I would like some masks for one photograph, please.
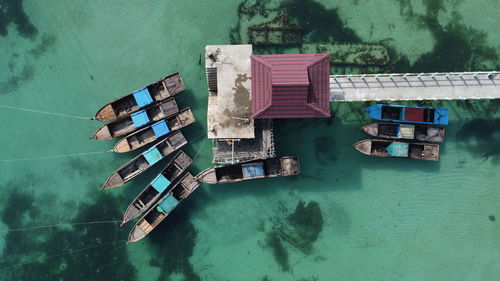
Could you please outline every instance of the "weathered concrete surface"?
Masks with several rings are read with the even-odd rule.
[[[252,53],[252,45],[211,45],[206,47],[205,64],[206,69],[216,68],[217,91],[209,91],[208,110],[207,116],[208,130],[208,138],[230,139],[249,138],[254,138],[254,122],[251,117],[251,95],[250,91],[251,83],[251,71],[250,56]],[[212,59],[208,56],[213,53]],[[248,118],[249,122],[242,120]]]
[[[471,99],[495,99],[500,98],[500,73],[496,72],[486,72],[474,73],[451,73],[450,74],[442,73],[433,74],[429,73],[421,74],[410,74],[406,75],[402,74],[358,75],[334,75],[330,76],[330,93],[331,101],[377,101],[382,100],[386,101],[401,100],[448,100]]]

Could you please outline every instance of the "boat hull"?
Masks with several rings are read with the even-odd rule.
[[[162,101],[179,93],[185,90],[185,86],[180,73],[174,73],[163,78],[145,87],[150,94],[150,100],[146,104],[133,95],[139,91],[134,92],[121,97],[105,105],[98,110],[93,119],[100,121],[111,121],[126,116],[139,110],[154,102]]]
[[[365,113],[369,116],[374,119],[391,122],[399,122],[419,124],[423,124],[448,125],[448,109],[444,108],[431,108],[427,107],[405,106],[381,104],[377,104],[365,109]]]
[[[129,134],[137,130],[146,125],[174,115],[178,113],[179,109],[175,99],[166,100],[135,113],[131,115],[117,120],[102,126],[91,136],[92,139],[103,140],[108,140]]]
[[[147,235],[165,219],[170,213],[176,207],[193,192],[198,188],[199,184],[189,172],[183,176],[171,190],[163,197],[135,224],[130,233],[128,238],[128,242],[136,242],[143,238]],[[168,198],[172,200],[168,209],[163,207],[163,204]],[[176,204],[171,204],[173,200]]]
[[[430,125],[410,124],[399,123],[383,122],[375,122],[363,126],[361,129],[367,134],[372,136],[381,138],[398,139],[413,140],[431,142],[444,142],[445,128],[441,126]]]
[[[192,112],[189,108],[187,108],[182,110],[177,114],[171,117],[163,119],[151,125],[141,129],[133,133],[126,136],[118,141],[113,148],[112,151],[120,153],[129,152],[144,146],[166,136],[172,132],[180,129],[190,125],[196,121]],[[153,129],[158,125],[160,125],[163,124],[166,129],[161,131]]]
[[[108,189],[120,186],[124,184],[144,172],[159,161],[163,159],[175,151],[188,143],[188,142],[184,136],[180,131],[177,131],[151,148],[140,154],[135,157],[122,166],[109,177],[102,186],[102,189]]]
[[[122,223],[122,225],[139,216],[157,202],[165,192],[168,192],[172,182],[186,170],[192,162],[192,160],[187,154],[180,150],[165,167],[159,175],[144,188],[141,192],[132,202],[125,211]]]
[[[439,159],[439,145],[426,143],[410,143],[379,139],[366,139],[358,142],[354,144],[354,148],[366,155],[381,157],[388,157],[403,158],[436,161]]]
[[[300,164],[297,156],[286,156],[279,158],[272,158],[261,160],[255,160],[233,164],[215,167],[211,167],[198,174],[195,178],[200,182],[211,184],[229,183],[264,178],[283,176],[297,175],[300,174]]]

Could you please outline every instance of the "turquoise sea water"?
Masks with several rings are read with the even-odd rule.
[[[354,142],[367,138],[358,128],[369,121],[361,111],[372,103],[332,103],[333,118],[326,120],[280,120],[275,123],[277,150],[280,155],[299,155],[302,168],[302,176],[216,186],[203,185],[168,217],[151,235],[137,243],[125,244],[131,225],[120,228],[116,223],[129,203],[166,162],[122,187],[107,191],[98,190],[108,175],[135,155],[106,153],[114,143],[87,139],[101,124],[94,121],[23,111],[1,107],[0,208],[0,279],[7,280],[415,280],[498,280],[500,275],[500,184],[500,104],[497,100],[421,103],[449,108],[451,116],[439,162],[411,161],[365,157],[351,147]],[[254,18],[238,11],[239,1],[89,1],[0,1],[0,105],[89,117],[103,104],[171,73],[180,71],[188,89],[177,97],[179,104],[193,109],[198,122],[183,131],[191,141],[185,151],[193,157],[201,151],[190,171],[195,174],[211,164],[210,142],[205,141],[207,92],[203,65],[198,64],[199,54],[203,55],[205,45],[243,43],[238,28],[268,12],[286,11],[292,21],[304,27],[304,42],[383,43],[389,47],[392,62],[385,68],[332,67],[332,73],[380,71],[395,72],[494,70],[500,68],[499,0],[400,1],[246,1],[244,5],[258,11]],[[276,230],[298,220],[309,237],[299,243],[312,243],[308,251],[276,235]],[[297,52],[297,46],[254,48],[255,53]],[[7,160],[84,153],[98,153],[69,157],[45,158],[28,161]],[[58,227],[32,228],[66,223]],[[91,224],[68,225],[81,222],[96,222]]]

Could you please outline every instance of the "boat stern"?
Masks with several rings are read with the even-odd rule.
[[[362,153],[367,155],[371,155],[371,140],[363,140],[354,144],[354,148],[361,152]]]
[[[297,156],[287,156],[281,158],[281,166],[282,174],[285,176],[293,175],[297,175],[300,174],[300,165],[299,160]]]

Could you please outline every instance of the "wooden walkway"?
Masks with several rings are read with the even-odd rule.
[[[345,75],[330,75],[330,101],[386,101],[409,100],[454,100],[477,99],[500,99],[500,72],[496,71],[489,72],[438,73],[379,74]]]

